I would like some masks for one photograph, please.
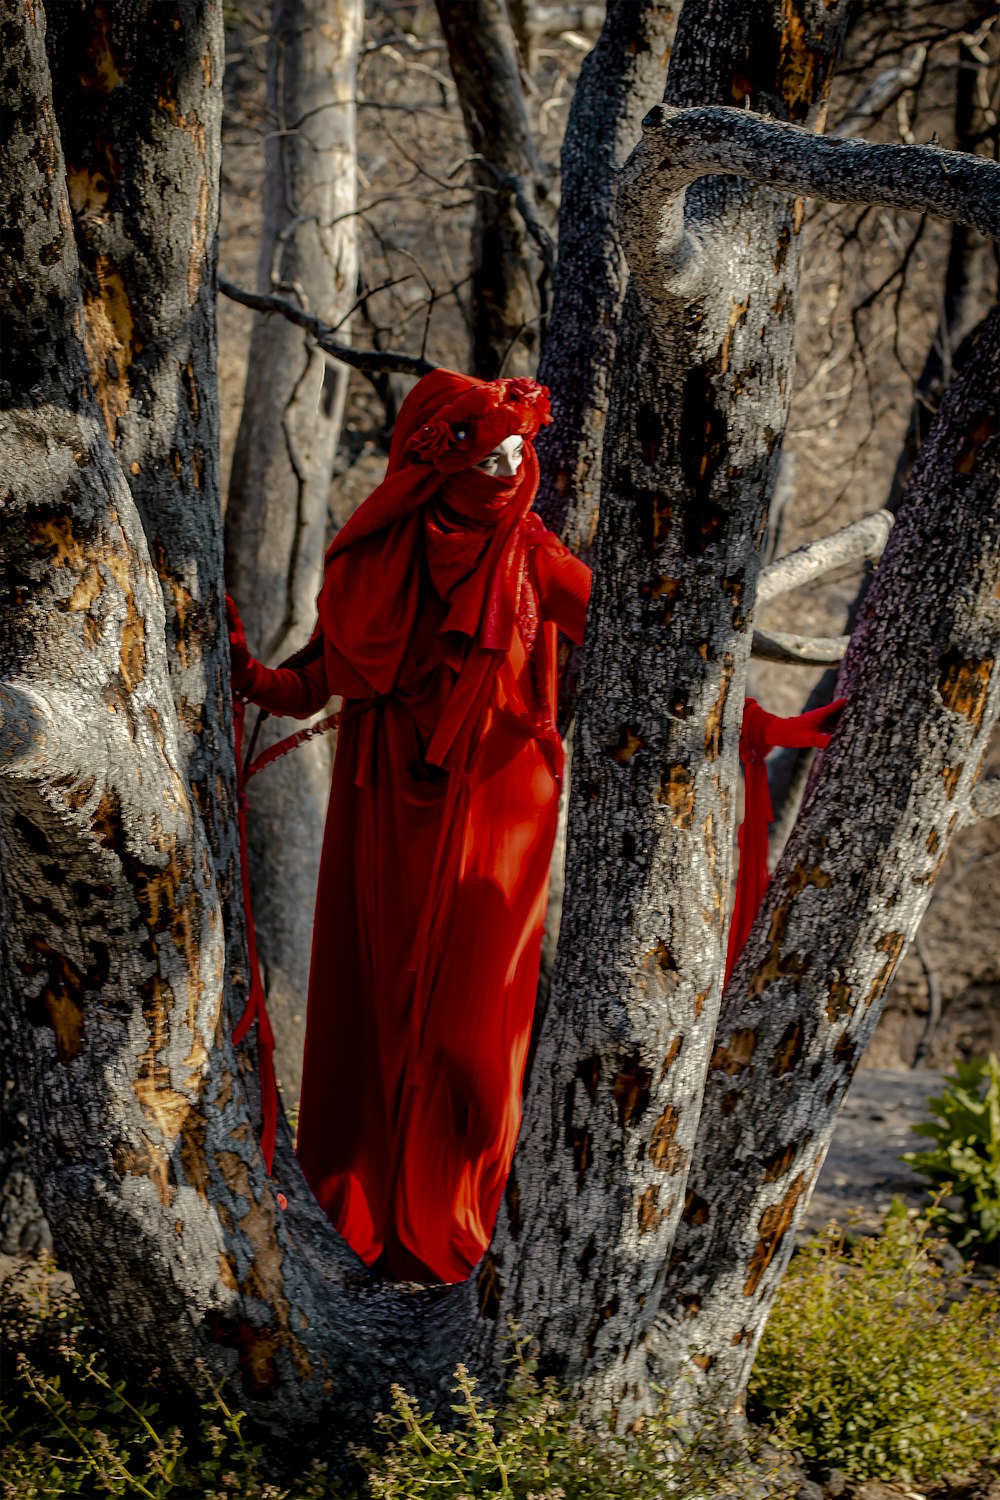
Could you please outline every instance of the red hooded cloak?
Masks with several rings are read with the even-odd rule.
[[[317,713],[334,693],[344,697],[317,895],[297,1151],[307,1180],[326,1214],[363,1260],[405,1280],[456,1281],[469,1276],[489,1242],[520,1126],[522,1081],[535,997],[563,753],[555,722],[558,630],[581,642],[591,574],[530,511],[539,476],[531,439],[548,416],[547,392],[529,380],[482,382],[439,369],[421,380],[402,404],[385,479],[344,526],[329,549],[311,650],[287,667],[269,670],[240,652],[234,653],[234,688],[274,714],[304,717]],[[514,479],[493,478],[473,466],[515,432],[525,437],[523,463]]]

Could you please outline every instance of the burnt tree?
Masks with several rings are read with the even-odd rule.
[[[613,375],[571,812],[564,926],[506,1206],[478,1275],[456,1288],[411,1289],[373,1280],[332,1230],[306,1189],[282,1124],[273,1180],[260,1159],[253,1049],[230,1040],[247,991],[236,855],[212,377],[221,15],[215,0],[185,0],[139,56],[116,47],[103,4],[59,9],[47,45],[39,0],[4,18],[7,105],[0,204],[10,253],[0,274],[10,363],[4,373],[0,742],[4,995],[29,1122],[31,1165],[59,1253],[111,1345],[183,1388],[201,1358],[273,1432],[302,1445],[355,1433],[394,1379],[435,1400],[459,1358],[497,1373],[507,1313],[538,1340],[541,1360],[584,1405],[625,1425],[654,1405],[657,1387],[705,1375],[721,1408],[735,1403],[843,1092],[957,825],[970,811],[978,754],[998,711],[996,326],[984,329],[971,376],[944,403],[887,547],[876,591],[844,667],[852,705],[810,788],[801,819],[732,985],[720,996],[738,728],[762,541],[791,386],[799,194],[909,206],[998,234],[998,165],[928,148],[826,142],[812,134],[847,8],[819,0],[774,9],[755,0],[711,0],[682,10],[666,91],[619,183],[619,222],[631,274]],[[103,108],[61,133],[52,86],[76,62],[80,90],[105,89]],[[782,107],[787,121],[721,105],[744,99]],[[113,139],[115,179],[88,166]],[[909,646],[891,634],[894,618],[919,618]],[[874,809],[869,829],[850,822],[855,805]]]

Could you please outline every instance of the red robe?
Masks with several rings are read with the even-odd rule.
[[[399,462],[400,447],[420,423],[401,414],[387,481],[346,526],[330,551],[311,663],[270,670],[255,662],[242,687],[246,696],[272,713],[304,718],[319,711],[334,692],[345,694],[317,893],[297,1152],[310,1187],[330,1219],[363,1260],[401,1279],[454,1282],[468,1276],[488,1245],[513,1154],[521,1116],[521,1087],[534,1005],[563,754],[555,726],[557,631],[582,641],[591,574],[528,510],[537,482],[537,464],[529,444],[517,479],[500,482],[468,467],[441,472]],[[437,402],[477,384],[438,372],[420,383]],[[476,451],[494,446],[496,432],[484,429]]]

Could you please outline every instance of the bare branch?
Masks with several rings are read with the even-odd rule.
[[[309,333],[324,352],[369,376],[390,373],[401,373],[419,377],[432,371],[437,366],[423,358],[395,351],[359,350],[337,342],[330,325],[305,312],[290,300],[276,296],[255,293],[240,287],[220,276],[218,280],[219,291],[232,300],[259,312],[280,314]]]
[[[920,82],[925,69],[928,53],[927,44],[918,44],[908,59],[883,71],[867,86],[863,89],[830,133],[838,139],[859,135],[903,94]]]
[[[843,660],[850,640],[850,636],[822,637],[812,637],[782,632],[766,632],[760,629],[754,629],[751,652],[755,658],[791,665],[826,665]]]
[[[885,508],[880,510],[829,535],[796,550],[777,560],[763,570],[758,581],[757,598],[759,603],[767,602],[843,565],[862,559],[875,559],[881,556],[895,519]]]
[[[735,175],[792,194],[806,195],[837,203],[886,205],[968,225],[989,238],[1000,238],[1000,163],[966,153],[945,151],[934,146],[905,146],[833,139],[744,110],[721,106],[680,109],[658,104],[643,121],[643,138],[622,170],[619,191],[619,219],[630,268],[647,282],[647,291],[662,292],[664,274],[687,283],[700,267],[700,242],[684,223],[684,188],[706,175]]]

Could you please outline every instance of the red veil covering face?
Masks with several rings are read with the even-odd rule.
[[[555,724],[557,633],[582,640],[590,574],[529,511],[539,476],[531,439],[548,416],[547,392],[529,380],[481,382],[440,369],[419,382],[402,406],[384,481],[343,527],[329,550],[312,649],[286,668],[270,670],[251,660],[236,633],[233,682],[238,693],[274,713],[305,717],[319,710],[333,693],[344,697],[317,897],[297,1152],[315,1197],[361,1258],[400,1278],[452,1282],[469,1276],[489,1242],[520,1125],[522,1080],[534,1003],[563,755]],[[506,437],[524,436],[523,463],[513,478],[495,478],[473,467]]]

